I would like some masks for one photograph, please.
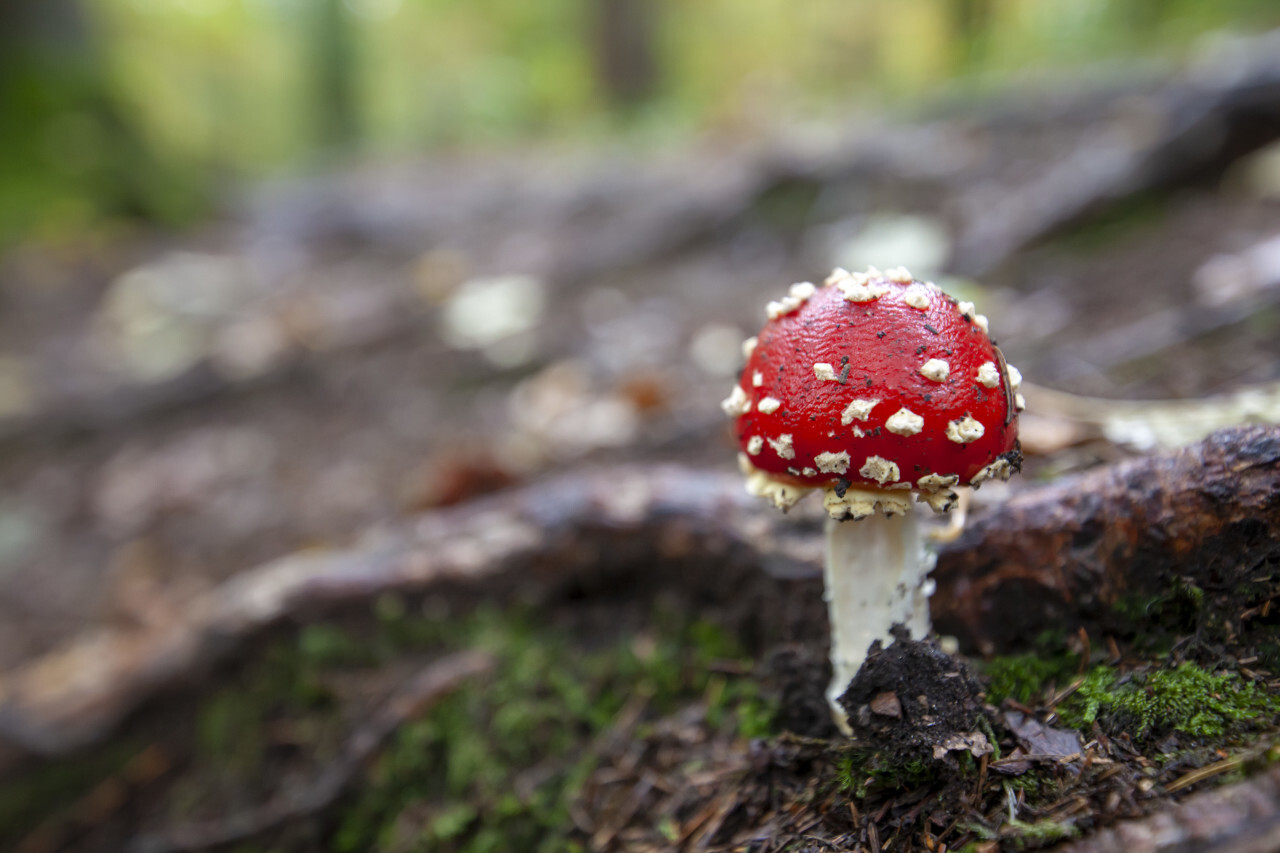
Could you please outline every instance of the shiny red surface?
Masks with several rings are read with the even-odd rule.
[[[784,461],[767,442],[760,453],[750,457],[752,464],[784,481],[811,486],[828,485],[844,479],[854,484],[879,485],[857,474],[868,456],[879,456],[898,464],[902,480],[914,484],[924,474],[958,475],[963,485],[979,470],[1015,447],[1017,422],[1000,358],[987,334],[963,316],[950,296],[928,286],[929,305],[925,311],[909,306],[901,299],[908,285],[885,281],[892,291],[869,303],[848,302],[837,287],[822,287],[796,311],[766,323],[739,381],[751,403],[751,410],[737,418],[737,434],[744,453],[752,435],[768,439],[791,433],[796,458]],[[946,437],[948,422],[971,415],[984,425],[984,436],[968,444],[959,444]],[[814,467],[817,453],[848,451],[850,466],[846,475],[797,473]],[[885,430],[885,421],[903,406],[924,419],[922,432],[904,437]],[[880,399],[867,420],[841,424],[841,413],[854,398]],[[918,370],[927,360],[936,358],[949,362],[951,376],[942,384],[923,377]],[[1002,380],[992,389],[977,381],[978,368],[987,361],[997,364]],[[812,370],[815,362],[830,363],[838,375],[848,368],[843,382],[819,381]],[[782,400],[782,407],[772,414],[761,414],[755,406],[766,396]],[[752,379],[755,372],[763,373],[763,385],[754,388]],[[866,434],[857,438],[855,426]]]

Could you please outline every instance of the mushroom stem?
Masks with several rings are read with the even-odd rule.
[[[850,734],[846,714],[837,702],[865,660],[870,645],[878,639],[887,645],[892,639],[890,630],[896,623],[906,626],[912,638],[922,639],[930,632],[929,599],[935,584],[926,577],[936,562],[936,555],[924,545],[913,509],[902,514],[886,515],[880,510],[858,521],[827,520],[826,534],[825,595],[829,608],[833,678],[826,694],[836,723],[843,733]]]

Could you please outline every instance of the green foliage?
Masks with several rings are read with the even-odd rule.
[[[1136,674],[1124,680],[1110,667],[1097,667],[1089,672],[1078,690],[1059,710],[1064,721],[1078,727],[1089,727],[1096,719],[1112,732],[1127,731],[1138,741],[1175,731],[1198,737],[1217,737],[1252,724],[1264,723],[1280,712],[1280,697],[1268,694],[1253,682],[1247,682],[1234,673],[1213,674],[1191,663],[1184,663],[1175,669]]]

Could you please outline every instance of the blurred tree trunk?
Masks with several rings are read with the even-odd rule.
[[[342,0],[319,0],[315,8],[316,19],[312,47],[316,130],[322,147],[334,151],[348,150],[356,144],[360,135],[360,123],[358,113],[354,37],[349,16]]]
[[[33,113],[59,99],[39,90],[46,88],[63,88],[62,79],[67,78],[82,84],[93,62],[89,34],[79,0],[0,0],[0,129],[5,133],[0,139],[7,147],[21,141],[14,136],[29,129]]]
[[[163,166],[116,98],[109,69],[84,0],[0,0],[0,183],[7,189],[0,203],[0,235],[40,228],[46,215],[54,227],[77,226],[96,215],[157,220],[183,220],[202,208],[205,197],[199,177]]]
[[[980,65],[986,52],[986,42],[993,25],[993,0],[953,0],[947,4],[950,8],[954,39],[958,46],[955,55],[958,59],[958,70],[969,71]]]
[[[79,0],[5,0],[0,6],[0,43],[5,49],[0,55],[0,69],[9,69],[17,48],[33,41],[42,45],[61,44],[77,52],[87,42],[87,32]]]
[[[598,83],[611,107],[624,111],[640,105],[650,99],[657,91],[659,75],[655,38],[659,8],[656,0],[591,0],[593,7],[591,11],[593,28],[592,39]]]

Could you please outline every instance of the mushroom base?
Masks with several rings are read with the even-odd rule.
[[[892,626],[902,624],[913,638],[922,639],[930,633],[929,600],[935,585],[926,577],[937,560],[921,538],[915,512],[907,511],[891,515],[874,512],[856,523],[828,520],[826,529],[825,596],[829,608],[833,678],[826,694],[836,723],[846,735],[850,732],[845,713],[838,701],[861,666],[872,643],[879,639],[886,647],[892,642]]]

